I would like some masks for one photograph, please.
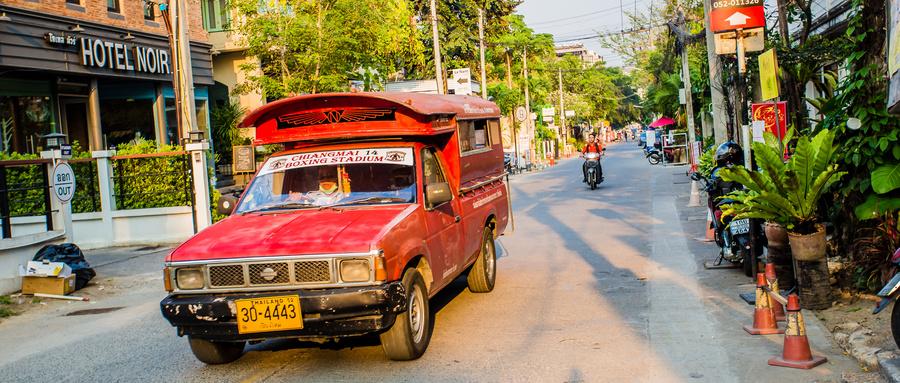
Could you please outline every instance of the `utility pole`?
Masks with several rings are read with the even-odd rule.
[[[479,7],[479,21],[478,25],[479,29],[479,43],[480,55],[481,83],[482,81],[481,88],[482,98],[486,100],[488,99],[487,92],[486,65],[485,55],[484,36],[484,9]]]
[[[170,0],[168,4],[161,4],[160,8],[163,12],[169,32],[174,71],[174,88],[177,111],[177,119],[181,137],[183,138],[185,149],[190,155],[192,166],[192,176],[194,193],[193,210],[195,231],[201,231],[212,224],[211,217],[209,183],[207,168],[207,154],[209,147],[208,141],[202,138],[203,132],[199,131],[196,118],[196,111],[190,52],[190,42],[188,38],[187,23],[189,18],[185,4],[185,0]]]
[[[515,163],[518,164],[519,158],[519,141],[517,125],[515,114],[515,112],[512,112],[510,118],[510,124],[512,131],[512,138],[514,147],[515,157]],[[513,85],[513,81],[511,64],[511,60],[510,49],[507,47],[506,52],[507,76],[507,88],[512,89]]]
[[[713,32],[707,28],[706,32],[707,54],[709,69],[713,127],[713,132],[715,143],[720,143],[725,141],[727,136],[726,131],[726,126],[727,116],[724,108],[725,96],[722,87],[721,74],[722,68],[720,60],[715,48],[715,37]],[[707,26],[711,25],[709,17],[711,10],[711,0],[704,0],[704,12]]]
[[[686,106],[685,104],[687,126],[688,130],[689,146],[688,151],[692,148],[696,139],[694,115],[692,97],[691,83],[688,56],[688,48],[686,35],[682,35],[683,37],[679,39],[681,43],[682,79],[685,90],[685,96]],[[686,22],[683,13],[679,12],[679,23],[682,29],[685,30]],[[691,163],[693,164],[697,159],[692,158]]]
[[[436,80],[437,84],[437,90],[438,94],[445,94],[444,87],[444,80],[441,57],[438,27],[438,21],[436,7],[436,0],[430,0],[431,10],[432,27],[433,37],[433,44]]]
[[[563,152],[565,152],[567,145],[567,131],[565,115],[565,107],[563,93],[562,70],[561,67],[558,72],[559,101],[560,117],[560,130],[562,137],[562,144]]]
[[[529,140],[529,156],[532,163],[534,162],[534,156],[535,140],[533,123],[531,119],[530,97],[529,92],[529,82],[527,62],[527,47],[523,47],[523,68],[525,87],[524,91],[525,95],[526,120],[526,124]]]

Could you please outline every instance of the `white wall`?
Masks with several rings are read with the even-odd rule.
[[[18,272],[19,264],[23,266],[32,259],[39,249],[45,245],[53,243],[61,243],[65,235],[63,231],[52,231],[20,236],[12,238],[0,240],[0,294],[8,294],[20,290],[21,286],[21,277],[18,276]]]

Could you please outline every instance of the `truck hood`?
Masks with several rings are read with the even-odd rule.
[[[167,258],[169,262],[291,255],[340,253],[361,253],[371,251],[390,229],[415,210],[416,205],[403,205],[367,206],[363,208],[325,209],[321,210],[313,209],[261,214],[234,215],[202,231],[174,250]]]

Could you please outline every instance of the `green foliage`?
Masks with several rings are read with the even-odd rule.
[[[215,146],[214,151],[217,155],[217,164],[230,164],[232,160],[232,146],[250,144],[249,139],[240,136],[240,131],[238,126],[247,110],[238,103],[236,99],[229,103],[222,106],[212,108],[210,112],[210,119],[214,144]]]
[[[12,301],[9,295],[0,295],[0,305],[8,305],[12,304]]]
[[[741,218],[758,218],[776,222],[795,232],[810,233],[815,232],[815,224],[818,220],[818,203],[823,194],[847,173],[839,170],[839,166],[834,163],[837,146],[834,141],[835,132],[823,130],[813,137],[798,136],[796,150],[787,163],[783,162],[777,144],[777,139],[767,132],[767,144],[753,142],[753,148],[760,171],[749,171],[741,166],[720,171],[723,180],[741,183],[746,189],[729,194],[737,202],[723,206],[723,213]],[[786,137],[785,143],[790,142],[793,132]]]
[[[0,307],[0,318],[6,318],[12,316],[19,314],[18,313],[10,308],[6,307]]]
[[[181,206],[190,205],[192,191],[189,174],[190,168],[190,163],[186,161],[186,155],[170,155],[172,156],[113,160],[114,184],[116,209],[136,209]],[[180,147],[173,145],[163,145],[158,148],[155,141],[138,138],[119,147],[116,154],[120,156],[136,154],[144,154],[180,151]]]
[[[871,172],[871,186],[876,193],[882,194],[890,192],[900,187],[900,162],[896,162],[898,163],[882,165]],[[894,149],[898,148],[899,146],[894,146]]]
[[[404,67],[421,67],[424,63],[422,41],[416,37],[420,31],[415,24],[409,2],[405,0],[389,0],[374,2],[363,0],[289,0],[285,1],[233,0],[230,4],[234,10],[237,30],[244,39],[248,48],[248,56],[258,57],[259,63],[244,66],[249,81],[240,85],[238,91],[260,90],[267,98],[277,99],[296,94],[347,90],[350,79],[358,78],[360,69],[365,68],[366,73],[390,74]]]
[[[697,170],[699,174],[700,174],[707,178],[711,177],[712,170],[716,167],[715,157],[715,153],[718,145],[712,145],[702,153],[699,159]]]

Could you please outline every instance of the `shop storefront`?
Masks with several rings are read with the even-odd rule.
[[[0,21],[0,151],[36,154],[42,144],[40,137],[54,131],[68,134],[70,142],[78,141],[82,148],[96,150],[114,147],[140,137],[163,143],[177,143],[182,135],[177,130],[174,113],[175,107],[171,82],[173,67],[167,38],[163,35],[150,34],[58,17],[42,13],[0,6],[10,19]],[[210,44],[191,42],[191,57],[199,128],[208,131],[209,120],[208,87],[213,84]]]

